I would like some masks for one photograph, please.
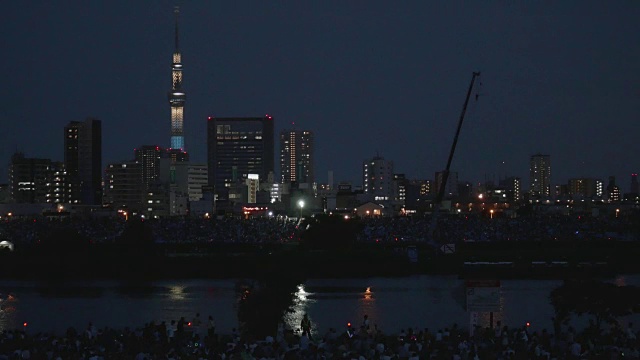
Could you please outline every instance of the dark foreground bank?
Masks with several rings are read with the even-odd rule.
[[[99,278],[112,279],[138,277],[146,279],[194,278],[269,277],[294,273],[303,278],[326,278],[392,276],[404,276],[412,274],[456,274],[466,277],[555,277],[598,276],[640,272],[640,263],[636,260],[640,252],[640,242],[601,241],[557,242],[483,242],[456,244],[454,252],[447,254],[440,249],[423,243],[358,244],[343,248],[337,247],[329,249],[307,247],[299,244],[263,245],[248,244],[244,245],[158,245],[134,248],[121,246],[93,245],[81,249],[67,248],[29,249],[21,252],[0,252],[0,277],[6,279],[64,278]]]

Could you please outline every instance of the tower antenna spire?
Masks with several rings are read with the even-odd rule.
[[[179,49],[179,29],[178,25],[179,13],[179,6],[175,6],[174,8],[175,20],[175,47],[176,53]]]

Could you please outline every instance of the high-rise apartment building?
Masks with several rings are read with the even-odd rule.
[[[636,173],[632,173],[634,174],[631,174],[630,193],[632,194],[636,194],[636,195],[640,194],[639,191],[638,174]]]
[[[312,132],[304,130],[285,130],[280,133],[280,167],[281,183],[289,183],[293,182],[302,183],[315,183],[313,161],[313,136]]]
[[[70,202],[89,205],[102,205],[102,144],[101,121],[93,118],[89,118],[82,122],[72,121],[64,128],[64,164],[71,186],[71,195]]]
[[[621,201],[621,193],[620,188],[616,185],[616,181],[615,176],[610,176],[607,188],[607,197],[610,202],[617,202]]]
[[[549,197],[551,194],[551,166],[550,155],[536,154],[530,157],[530,192],[532,196]]]
[[[431,180],[417,179],[412,179],[414,180],[409,180],[406,186],[405,197],[405,204],[406,208],[412,210],[416,210],[426,204],[426,201],[430,194]]]
[[[505,189],[507,193],[507,195],[509,202],[516,203],[520,202],[522,200],[521,179],[518,177],[507,177],[499,181],[499,186]]]
[[[175,7],[174,11],[175,17],[175,48],[172,59],[172,88],[168,95],[168,98],[170,106],[171,122],[170,121],[171,128],[170,149],[185,150],[184,133],[184,106],[186,99],[186,94],[182,88],[183,74],[182,75],[183,67],[181,60],[181,53],[179,49],[179,41],[178,24],[179,8]]]
[[[403,206],[405,205],[407,193],[407,189],[409,185],[409,181],[404,174],[393,174],[393,188],[394,192],[393,199],[396,204]]]
[[[128,209],[134,211],[139,211],[143,209],[143,201],[146,190],[143,186],[142,177],[142,164],[134,160],[129,162],[109,164],[105,171],[105,204],[109,204],[116,209]]]
[[[11,201],[17,203],[46,203],[47,195],[48,191],[47,180],[51,164],[51,159],[26,158],[23,153],[15,153],[11,158],[9,173],[9,191]]]
[[[209,117],[207,125],[207,147],[208,153],[207,160],[209,185],[213,186],[216,194],[221,194],[233,184],[243,183],[249,174],[258,174],[261,179],[267,179],[270,173],[274,172],[274,120],[270,115],[262,117],[232,118],[221,118]]]
[[[135,161],[141,164],[141,181],[143,186],[143,190],[149,189],[153,185],[160,181],[160,162],[162,157],[163,151],[159,146],[151,145],[144,145],[144,146],[134,149]]]
[[[569,179],[568,188],[569,195],[575,198],[575,197],[594,198],[602,196],[603,186],[602,181],[600,180],[589,178],[573,178]]]
[[[363,161],[363,193],[372,195],[374,200],[384,201],[389,200],[393,200],[394,192],[394,168],[393,161],[386,160],[379,156],[375,156],[374,158]]]
[[[51,162],[51,163],[47,170],[46,181],[47,192],[46,197],[46,203],[68,203],[71,201],[72,189],[72,185],[69,181],[69,178],[62,162]]]

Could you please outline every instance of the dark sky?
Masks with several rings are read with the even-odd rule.
[[[206,116],[274,116],[277,132],[295,122],[297,128],[315,131],[317,179],[326,182],[328,169],[334,171],[336,181],[349,180],[360,185],[362,161],[377,154],[395,162],[395,171],[411,178],[433,178],[434,172],[444,168],[472,71],[482,71],[479,102],[471,102],[452,167],[462,180],[476,182],[508,175],[521,176],[527,190],[529,156],[538,152],[552,155],[552,183],[565,183],[571,177],[615,177],[627,192],[630,172],[640,172],[640,1],[541,1],[519,2],[407,1],[255,1],[184,1],[181,5],[180,31],[184,70],[186,147],[195,161],[206,161]],[[4,1],[0,24],[2,82],[0,100],[2,179],[6,179],[7,163],[16,148],[29,156],[63,160],[63,127],[67,122],[93,116],[103,121],[103,165],[132,158],[134,148],[143,144],[169,145],[169,112],[170,66],[173,47],[173,1],[141,1]]]

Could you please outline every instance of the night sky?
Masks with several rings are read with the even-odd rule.
[[[472,71],[482,71],[479,101],[471,101],[452,166],[462,180],[477,182],[511,175],[522,177],[525,190],[529,188],[528,167],[530,154],[551,154],[553,184],[566,183],[570,177],[593,177],[605,180],[615,174],[624,193],[629,191],[629,174],[640,171],[640,1],[534,1],[524,2],[400,1],[182,1],[180,20],[180,40],[184,69],[186,148],[194,161],[206,162],[206,116],[274,116],[277,134],[295,122],[296,128],[315,132],[317,181],[326,182],[328,170],[333,170],[335,182],[346,180],[361,184],[362,161],[377,154],[395,162],[395,171],[411,178],[434,178],[434,172],[444,168]],[[171,83],[170,65],[174,42],[173,1],[4,1],[0,23],[2,84],[1,89],[0,182],[5,182],[10,155],[18,149],[28,156],[63,160],[63,126],[71,121],[93,116],[103,122],[103,164],[132,159],[134,148],[147,143],[169,147],[169,108],[167,96]]]

